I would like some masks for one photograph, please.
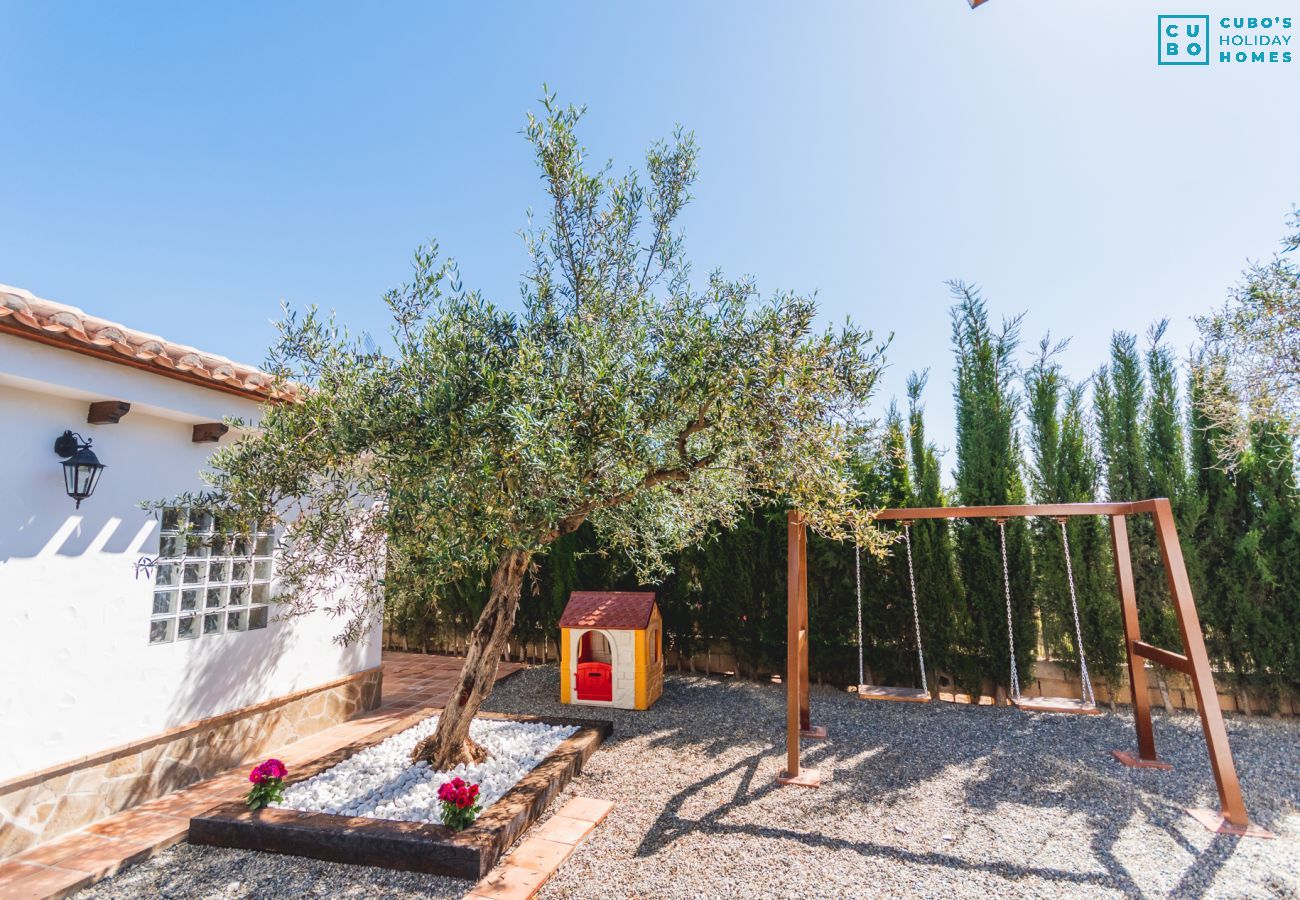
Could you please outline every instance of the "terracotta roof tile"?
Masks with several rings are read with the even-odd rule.
[[[261,399],[293,401],[300,390],[296,385],[274,387],[274,378],[256,368],[186,346],[170,342],[161,337],[132,329],[124,325],[89,315],[77,308],[38,297],[22,289],[0,283],[0,332],[28,338],[50,345],[155,372],[161,375]]]
[[[654,592],[575,591],[571,593],[569,601],[560,620],[560,627],[575,628],[643,629],[648,627],[655,602]]]

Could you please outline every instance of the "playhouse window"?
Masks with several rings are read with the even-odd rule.
[[[156,644],[267,628],[273,583],[275,534],[271,529],[259,526],[250,534],[223,528],[208,514],[181,508],[169,508],[163,511],[159,555],[154,568],[154,591],[148,643]]]
[[[648,638],[650,645],[650,663],[659,663],[660,649],[659,631],[657,627],[648,630]]]
[[[613,658],[609,642],[605,635],[599,632],[587,631],[580,637],[578,662],[596,662],[611,663]]]

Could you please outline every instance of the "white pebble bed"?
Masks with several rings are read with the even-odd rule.
[[[480,804],[485,811],[574,732],[577,728],[507,720],[473,720],[469,735],[489,752],[486,760],[478,765],[459,765],[449,771],[434,771],[427,762],[410,763],[410,754],[417,742],[435,731],[438,717],[431,716],[408,729],[354,755],[322,773],[286,787],[284,802],[273,805],[282,808],[342,815],[441,824],[441,812],[436,790],[445,782],[455,777],[480,785]]]

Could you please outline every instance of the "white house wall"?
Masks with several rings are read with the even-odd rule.
[[[322,612],[288,622],[273,621],[264,629],[157,645],[147,644],[153,585],[149,573],[136,574],[136,561],[159,553],[158,521],[137,504],[202,487],[198,475],[214,445],[191,443],[191,424],[230,415],[255,417],[258,404],[248,400],[0,334],[0,632],[0,781],[380,665],[379,629],[361,643],[344,649],[332,642],[339,624]],[[106,467],[94,495],[77,510],[64,491],[61,462],[51,449],[55,438],[68,428],[94,440],[93,448]],[[88,399],[128,401],[133,407],[118,425],[86,425]]]

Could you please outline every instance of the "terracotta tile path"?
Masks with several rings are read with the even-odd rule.
[[[0,900],[64,897],[187,838],[189,818],[223,802],[240,798],[248,790],[247,767],[257,760],[251,760],[236,769],[110,817],[84,829],[16,855],[0,863]],[[291,769],[348,744],[407,715],[412,708],[421,705],[442,706],[446,703],[461,667],[460,658],[384,652],[383,705],[381,708],[284,747],[277,754]],[[518,663],[501,663],[497,680],[524,668]],[[487,894],[494,897],[523,897],[527,894]]]
[[[579,797],[571,800],[552,817],[538,827],[512,851],[482,880],[466,895],[465,900],[525,900],[532,897],[574,850],[609,813],[613,804],[607,801]]]

